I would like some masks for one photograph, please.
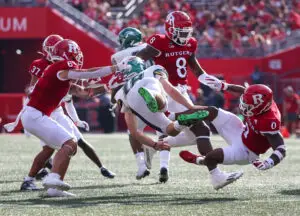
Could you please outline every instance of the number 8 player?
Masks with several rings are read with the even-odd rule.
[[[193,73],[197,76],[199,81],[213,89],[220,91],[221,90],[226,90],[227,85],[216,78],[207,74],[201,67],[195,55],[195,53],[197,46],[197,41],[192,35],[193,30],[192,26],[192,22],[189,16],[185,13],[181,11],[175,11],[168,14],[165,23],[165,34],[156,34],[150,37],[147,41],[147,46],[136,55],[146,61],[152,59],[154,60],[156,65],[160,65],[165,68],[169,75],[169,82],[179,90],[184,97],[190,100],[187,91],[187,69],[189,66]],[[197,138],[198,147],[203,155],[212,150],[209,138],[210,133],[208,127],[201,122],[200,123],[191,128],[191,130]],[[168,101],[168,111],[176,113],[186,111],[185,107],[170,98]]]

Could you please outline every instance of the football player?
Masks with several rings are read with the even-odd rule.
[[[216,128],[218,132],[230,146],[216,149],[210,152],[206,156],[196,155],[188,151],[181,151],[180,155],[182,159],[190,163],[207,166],[210,172],[211,183],[215,189],[221,188],[232,182],[241,176],[243,172],[227,173],[220,171],[216,164],[223,164],[227,165],[234,164],[238,164],[243,165],[248,164],[252,164],[259,170],[267,170],[277,165],[282,161],[286,154],[284,141],[280,132],[281,119],[281,115],[273,98],[273,94],[271,89],[263,84],[252,85],[246,88],[240,99],[240,110],[245,118],[244,124],[235,114],[213,107],[208,107],[203,110],[210,112],[206,119],[211,121]],[[273,152],[268,159],[262,160],[259,158],[260,154],[264,154],[269,148],[273,148]]]
[[[70,122],[69,128],[60,124],[56,120],[49,117],[53,111],[57,108],[63,98],[68,92],[70,88],[72,80],[96,78],[108,75],[116,71],[117,66],[100,67],[84,70],[80,69],[83,63],[83,55],[78,45],[73,41],[65,39],[56,44],[53,49],[53,54],[50,59],[54,61],[54,63],[47,67],[43,73],[43,77],[39,78],[30,96],[29,102],[22,112],[21,119],[24,128],[34,135],[43,140],[50,149],[57,149],[58,151],[54,158],[52,172],[43,181],[44,188],[52,188],[64,191],[69,189],[71,186],[63,181],[71,156],[75,154],[77,150],[77,144],[78,138],[76,135],[75,127],[70,126],[74,123]]]
[[[122,60],[121,64],[130,65],[126,69],[122,70],[114,75],[108,84],[113,90],[113,98],[121,105],[121,110],[125,115],[125,120],[128,128],[132,136],[140,142],[157,150],[169,150],[169,146],[162,141],[156,142],[149,137],[145,135],[142,131],[138,130],[136,122],[137,117],[144,121],[147,125],[160,132],[172,136],[176,136],[184,129],[202,119],[207,115],[207,111],[192,111],[192,110],[197,108],[189,100],[182,96],[180,92],[168,82],[168,75],[166,71],[162,66],[154,65],[146,69],[145,66],[144,61],[137,57],[132,56]],[[178,116],[176,121],[171,121],[164,113],[167,109],[167,94],[180,104],[187,108],[192,112],[188,114],[182,114]]]
[[[120,48],[121,50],[111,56],[112,64],[120,63],[124,58],[131,56],[135,56],[136,54],[147,46],[147,43],[142,43],[143,35],[138,29],[130,27],[126,27],[120,32],[118,36],[118,40],[120,44]],[[155,152],[152,148],[148,148],[144,146],[139,142],[129,133],[129,139],[133,152],[135,156],[138,169],[136,176],[136,179],[139,180],[149,175],[150,173],[149,169],[151,169],[151,162],[150,157],[152,158]],[[159,180],[161,182],[165,182],[169,179],[167,175],[162,175],[167,172],[163,169],[160,173]],[[146,125],[143,121],[138,118],[137,120],[138,130],[143,131]],[[147,68],[155,64],[151,59],[145,62],[146,69]],[[165,156],[163,153],[164,151],[160,154],[161,158],[161,163],[166,164]],[[149,160],[145,160],[145,157],[144,150],[148,156],[147,159]],[[161,166],[165,168],[165,165]]]
[[[41,144],[43,148],[41,152],[38,153],[34,160],[28,175],[24,179],[24,181],[21,186],[21,191],[26,190],[38,190],[34,182],[35,179],[41,179],[49,173],[44,169],[39,169],[45,166],[51,169],[53,165],[48,161],[51,161],[51,156],[54,152],[54,149],[50,148],[41,140]],[[58,35],[50,35],[43,41],[43,57],[34,61],[31,65],[29,71],[31,75],[31,80],[29,88],[26,90],[29,95],[38,79],[42,76],[44,69],[51,64],[52,64],[51,57],[53,53],[53,49],[55,44],[64,39]],[[99,168],[102,175],[109,178],[114,178],[115,174],[110,171],[103,166],[99,158],[91,145],[85,140],[84,140],[82,135],[77,128],[74,128],[78,139],[78,145],[84,152]],[[88,131],[89,127],[88,123],[79,119],[72,100],[72,96],[68,94],[64,99],[65,108],[68,114],[77,127],[81,127]],[[70,125],[74,127],[73,124],[70,124],[69,117],[65,115],[61,107],[59,107],[51,113],[51,117],[63,125],[71,130],[71,128],[66,126]],[[51,195],[58,194],[62,195],[65,194],[58,191],[52,190],[49,189]]]
[[[187,82],[188,66],[193,73],[197,76],[200,82],[218,91],[225,90],[226,85],[215,77],[208,75],[201,67],[196,57],[197,40],[192,35],[193,31],[191,19],[185,12],[179,11],[175,11],[168,14],[165,23],[165,34],[156,34],[148,38],[146,47],[137,54],[137,56],[145,60],[153,59],[157,65],[161,65],[168,71],[170,83],[178,89],[186,98],[190,100],[187,91]],[[198,147],[203,155],[212,150],[212,148],[209,137],[210,133],[208,126],[204,122],[200,122],[197,124],[190,128],[192,137],[197,140]],[[186,110],[186,108],[170,98],[168,101],[168,111],[176,113],[177,112],[181,112]],[[167,176],[167,172],[170,155],[167,151],[160,152],[161,157],[161,171],[166,172],[165,176]],[[147,161],[151,161],[147,157]]]

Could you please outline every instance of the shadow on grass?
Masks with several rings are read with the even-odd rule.
[[[300,195],[300,189],[293,189],[291,190],[283,190],[279,192],[280,194],[285,195]]]
[[[2,200],[0,204],[15,205],[21,205],[19,206],[28,205],[44,205],[57,206],[68,208],[80,208],[83,206],[91,206],[103,204],[134,205],[165,205],[192,205],[196,204],[198,205],[212,203],[219,203],[230,202],[238,200],[237,198],[207,198],[203,197],[199,198],[184,198],[191,194],[182,194],[178,195],[166,194],[135,194],[123,193],[121,194],[117,194],[114,196],[105,196],[68,198],[49,198],[41,197],[32,199],[18,200]]]

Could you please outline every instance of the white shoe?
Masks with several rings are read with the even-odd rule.
[[[68,190],[72,187],[70,185],[61,180],[59,175],[55,173],[50,173],[44,178],[43,182],[43,186],[47,189],[51,188],[55,188],[59,190],[66,191],[64,190]]]
[[[136,179],[139,180],[149,175],[150,175],[150,171],[146,168],[148,167],[142,166],[144,167],[139,167],[138,171],[136,175]]]
[[[75,197],[76,195],[72,193],[64,191],[59,190],[55,188],[49,188],[47,191],[47,195],[50,197]]]
[[[211,179],[211,182],[215,190],[221,189],[227,185],[232,183],[238,179],[243,175],[243,172],[241,171],[237,172],[230,172],[232,173],[221,172],[215,175],[210,175]]]
[[[143,145],[144,150],[145,158],[144,157],[146,167],[150,170],[152,167],[152,161],[153,157],[157,151],[151,147],[150,147]]]

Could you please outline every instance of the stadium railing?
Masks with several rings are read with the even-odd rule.
[[[48,3],[50,6],[58,10],[66,16],[72,19],[78,24],[79,24],[87,30],[87,31],[92,33],[102,42],[115,49],[118,45],[117,36],[106,28],[98,23],[94,20],[93,20],[83,13],[82,13],[75,8],[71,6],[71,5],[60,0],[49,0]]]

